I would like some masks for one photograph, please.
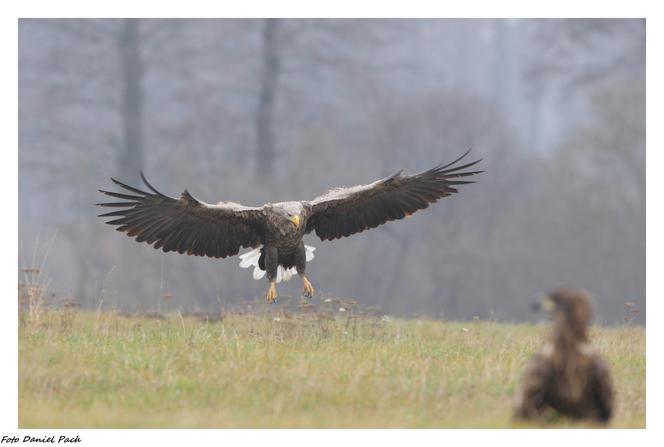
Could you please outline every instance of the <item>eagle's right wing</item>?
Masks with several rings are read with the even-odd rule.
[[[264,232],[264,215],[262,207],[248,207],[230,202],[221,202],[215,205],[205,203],[194,198],[186,189],[178,200],[165,195],[156,190],[141,173],[141,177],[151,192],[146,192],[111,179],[115,183],[131,193],[130,194],[99,190],[104,194],[122,200],[121,202],[99,203],[102,207],[122,208],[99,216],[117,218],[106,223],[118,226],[117,230],[125,233],[139,242],[145,242],[152,245],[157,249],[161,248],[164,252],[175,251],[192,255],[222,258],[238,254],[240,247],[256,247],[262,243]]]

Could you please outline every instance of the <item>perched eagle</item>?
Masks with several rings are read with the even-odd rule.
[[[137,241],[151,244],[154,248],[192,255],[220,258],[236,255],[242,247],[255,249],[241,256],[241,267],[255,266],[254,278],[259,279],[266,273],[270,284],[265,298],[271,303],[276,299],[276,283],[290,278],[295,271],[303,278],[304,296],[313,296],[314,289],[305,275],[306,262],[312,259],[314,247],[304,246],[303,235],[314,231],[321,240],[333,240],[369,229],[390,221],[403,218],[457,191],[456,186],[475,182],[461,179],[483,172],[467,170],[482,160],[457,165],[469,151],[451,163],[436,167],[416,175],[403,175],[401,171],[391,176],[366,185],[334,189],[310,201],[292,201],[266,204],[260,207],[248,207],[232,202],[206,203],[194,198],[186,189],[178,199],[164,195],[155,189],[141,172],[141,177],[150,193],[110,179],[128,192],[99,191],[121,201],[96,204],[103,207],[120,208],[98,216],[115,218],[107,222]]]
[[[539,306],[553,313],[553,329],[549,340],[542,350],[531,359],[524,373],[515,401],[515,417],[519,419],[537,419],[552,409],[562,415],[577,419],[589,419],[605,423],[611,418],[613,404],[613,389],[611,376],[608,366],[601,356],[593,349],[588,340],[587,330],[591,317],[591,300],[588,292],[567,288],[559,288],[544,298]]]

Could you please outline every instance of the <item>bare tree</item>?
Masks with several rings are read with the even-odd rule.
[[[118,40],[120,66],[122,71],[122,99],[123,147],[120,152],[119,159],[118,174],[125,178],[133,178],[144,166],[143,129],[143,98],[144,92],[142,84],[143,74],[143,65],[141,56],[140,35],[140,19],[123,19]]]
[[[575,88],[611,78],[639,75],[645,76],[645,19],[555,19],[551,20],[538,20],[534,30],[534,39],[537,44],[537,49],[534,53],[532,63],[525,73],[527,78],[536,88],[540,88],[544,80],[560,79],[570,93]]]
[[[259,93],[256,114],[256,159],[257,179],[273,176],[276,156],[275,149],[275,140],[274,119],[275,107],[281,62],[279,38],[280,28],[280,19],[269,18],[263,20],[261,32],[262,52],[262,62]]]

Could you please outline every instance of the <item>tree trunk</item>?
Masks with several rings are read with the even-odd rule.
[[[134,184],[138,178],[139,172],[144,168],[143,139],[143,118],[144,92],[142,83],[143,79],[143,65],[141,57],[140,38],[141,19],[122,19],[118,43],[118,55],[122,77],[121,94],[122,146],[119,151],[118,158],[117,174],[121,180]],[[141,261],[128,245],[123,245],[115,264],[121,267],[125,281],[123,293],[136,297],[135,301],[142,305],[147,304],[147,298],[153,290],[151,281],[149,285],[136,267]]]
[[[279,41],[279,19],[269,18],[263,20],[262,35],[262,70],[260,80],[260,88],[256,114],[256,156],[257,178],[271,177],[274,173],[275,155],[275,140],[273,124],[274,120],[275,99],[280,66]]]
[[[142,133],[143,115],[143,93],[142,82],[143,70],[140,51],[140,40],[139,35],[140,19],[124,19],[119,41],[119,51],[122,74],[122,101],[123,147],[119,156],[118,176],[127,181],[137,177],[138,173],[143,167],[144,162]]]

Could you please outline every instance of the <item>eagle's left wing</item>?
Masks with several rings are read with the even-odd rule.
[[[310,212],[307,223],[306,232],[314,231],[321,240],[331,240],[343,237],[375,227],[389,221],[402,218],[427,207],[441,198],[457,192],[455,186],[475,182],[458,178],[471,176],[483,172],[465,170],[481,162],[479,160],[458,166],[454,166],[470,152],[468,151],[453,162],[443,166],[438,166],[416,175],[410,176],[399,173],[366,185],[362,185],[346,188],[337,188],[309,202]]]

